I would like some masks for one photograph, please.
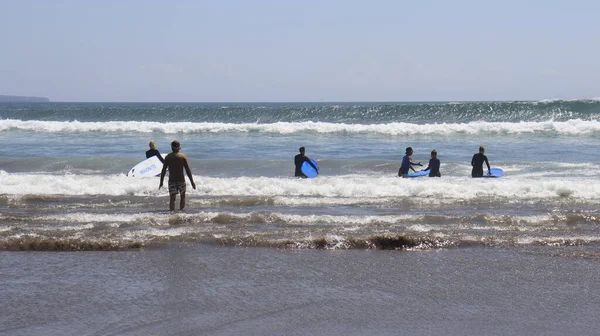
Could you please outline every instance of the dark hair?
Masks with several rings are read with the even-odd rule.
[[[299,148],[299,152],[301,153],[305,151],[305,147],[303,146]]]
[[[179,149],[181,146],[179,141],[175,140],[173,141],[172,141],[171,145],[172,149]]]
[[[406,153],[407,155],[409,151],[413,151],[412,147],[407,147],[406,149]]]
[[[481,153],[485,152],[485,147],[484,146],[480,146],[479,148],[479,152]]]
[[[431,156],[433,157],[437,157],[437,152],[434,148],[431,152]]]

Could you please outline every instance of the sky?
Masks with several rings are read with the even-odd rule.
[[[53,101],[78,102],[279,102],[434,101],[574,99],[600,97],[600,1],[511,0],[495,1],[467,0],[414,1],[392,0],[219,0],[215,1],[95,0],[0,0],[0,94],[47,97]]]

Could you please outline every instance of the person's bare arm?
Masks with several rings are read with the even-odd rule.
[[[422,166],[421,162],[418,162],[416,163],[411,160],[413,159],[409,157],[409,168],[413,170],[413,172],[417,172],[416,171],[413,166]]]
[[[191,170],[188,163],[187,158],[187,156],[184,160],[184,168],[192,186],[195,191],[196,187],[196,186],[192,176]]]
[[[163,186],[164,178],[166,174],[167,166],[166,160],[163,164],[163,167],[161,171],[160,180],[159,189]]]

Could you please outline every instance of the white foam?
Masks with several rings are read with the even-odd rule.
[[[586,235],[575,235],[573,236],[568,236],[546,237],[528,236],[518,237],[516,240],[518,244],[527,245],[538,243],[542,243],[546,245],[554,245],[559,246],[579,241],[585,243],[600,242],[600,236]]]
[[[524,198],[541,198],[570,196],[575,198],[590,199],[600,199],[600,184],[597,180],[583,179],[569,179],[563,178],[536,180],[525,178],[473,180],[467,177],[450,177],[442,179],[422,179],[416,180],[384,177],[362,176],[348,176],[324,177],[311,180],[302,180],[279,178],[251,178],[247,177],[231,178],[200,178],[199,189],[200,194],[223,196],[233,195],[254,196],[292,196],[338,198],[346,199],[351,198],[360,198],[372,201],[376,198],[411,197],[465,199],[472,199],[482,197]]]
[[[36,231],[75,231],[90,230],[94,228],[94,224],[92,224],[88,223],[88,224],[75,225],[67,226],[50,226],[34,227],[33,230]],[[81,222],[79,221],[74,221],[77,222]]]
[[[181,133],[225,133],[230,132],[241,133],[254,132],[284,134],[312,132],[321,133],[345,133],[349,134],[368,133],[391,135],[413,135],[422,134],[431,135],[474,134],[511,134],[534,133],[546,133],[570,135],[588,135],[600,132],[600,123],[597,119],[589,121],[578,119],[563,121],[525,122],[489,122],[477,121],[465,123],[418,124],[404,123],[370,124],[353,124],[314,122],[281,122],[260,124],[256,123],[247,123],[235,124],[231,123],[181,122],[166,123],[154,122],[124,121],[96,122],[62,121],[40,121],[36,120],[26,121],[11,119],[0,120],[0,131],[7,131],[13,129],[41,132],[131,132],[149,133],[154,132],[170,134]]]
[[[600,101],[600,97],[594,97],[592,98],[570,98],[566,99],[562,98],[558,98],[544,99],[537,101],[537,103],[546,103],[567,102],[595,102]]]
[[[196,196],[221,197],[268,197],[275,198],[282,204],[294,204],[302,205],[307,199],[332,205],[332,198],[344,204],[351,204],[350,200],[372,204],[400,197],[407,197],[416,202],[421,201],[425,204],[452,201],[460,201],[484,198],[500,198],[516,200],[525,200],[533,198],[543,198],[547,199],[566,198],[591,201],[600,201],[600,181],[594,178],[550,177],[536,179],[529,176],[494,179],[473,179],[469,177],[445,177],[441,179],[404,179],[393,177],[381,177],[366,175],[341,175],[307,180],[290,178],[246,177],[220,178],[196,176],[197,191],[188,187],[188,194],[192,199]],[[0,186],[0,193],[12,198],[17,198],[27,195],[92,195],[125,196],[129,195],[154,197],[166,197],[169,191],[165,188],[158,190],[159,179],[152,178],[144,179],[131,178],[121,174],[108,176],[96,175],[11,174],[0,171],[0,177],[3,182]]]
[[[447,215],[442,218],[446,224],[436,223],[435,218],[430,225],[426,215],[416,214],[347,216],[343,215],[314,215],[279,213],[275,212],[263,213],[236,213],[203,211],[198,213],[182,213],[175,216],[184,223],[202,223],[202,225],[191,225],[197,230],[208,230],[212,227],[223,225],[227,226],[233,222],[245,223],[249,222],[274,223],[281,225],[302,225],[306,227],[328,225],[337,227],[347,231],[357,231],[364,228],[371,229],[374,224],[385,225],[389,228],[403,228],[416,232],[431,232],[453,230],[507,231],[522,232],[557,230],[561,230],[554,225],[557,220],[562,221],[567,220],[555,214],[525,216],[487,215],[483,225],[463,223],[464,219],[461,215]],[[51,226],[34,229],[38,231],[82,231],[96,228],[95,223],[107,223],[112,227],[119,223],[139,223],[139,227],[156,228],[164,227],[170,228],[175,217],[169,214],[160,214],[144,215],[75,213],[63,216],[53,215],[35,217],[35,220],[41,221],[50,220],[58,222],[75,223],[87,223],[78,225]],[[225,214],[227,218],[223,224],[219,224],[223,219]],[[206,225],[213,221],[213,225]]]
[[[352,228],[354,230],[361,226],[369,225],[375,223],[394,224],[403,223],[410,220],[414,221],[424,217],[421,215],[391,215],[369,216],[313,215],[300,215],[280,213],[259,214],[255,213],[232,213],[210,212],[202,212],[198,213],[178,214],[179,218],[185,220],[191,220],[199,222],[208,222],[226,214],[230,219],[242,222],[253,221],[261,217],[266,222],[278,222],[298,224],[302,224],[307,226],[328,224],[333,225],[341,225]],[[103,222],[115,224],[116,223],[128,223],[141,221],[141,219],[150,218],[150,215],[138,214],[134,215],[120,214],[103,214],[81,213],[74,213],[63,216],[55,215],[41,216],[34,218],[39,221],[49,220],[72,223],[88,223],[88,224],[77,226],[63,226],[60,230],[86,230],[95,227],[90,222],[94,223]],[[152,227],[159,226],[168,225],[172,215],[167,214],[163,215],[152,214]]]
[[[127,231],[123,232],[120,239],[127,240],[133,240],[150,238],[161,237],[159,238],[178,237],[184,235],[188,233],[194,232],[194,229],[189,227],[180,227],[176,228],[161,229],[153,228],[149,228],[142,230],[131,231]]]
[[[120,223],[145,222],[152,223],[157,223],[161,219],[168,219],[169,214],[158,215],[156,214],[118,214],[115,215],[111,214],[101,214],[77,212],[79,213],[72,213],[56,215],[40,216],[33,219],[36,220],[41,220],[75,222],[87,223],[94,222],[107,222],[115,224]],[[92,223],[90,227],[80,228],[81,229],[90,229],[94,227]]]
[[[432,227],[434,226],[419,224],[415,224],[417,225],[412,225],[408,227],[408,229],[417,232],[430,232],[435,230],[436,228]]]
[[[279,196],[275,198],[274,203],[278,205],[296,206],[323,205],[354,205],[358,203],[363,204],[378,204],[382,203],[382,198],[338,198],[310,197],[285,197]]]
[[[100,175],[80,175],[68,174],[62,175],[40,174],[10,174],[0,170],[0,178],[4,181],[0,188],[0,194],[16,196],[33,195],[131,195],[148,196],[169,193],[164,187],[160,192],[158,189],[159,180],[152,178],[147,179],[143,178],[135,179],[121,174],[104,176]]]

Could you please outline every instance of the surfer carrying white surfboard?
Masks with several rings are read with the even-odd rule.
[[[413,154],[413,150],[411,147],[407,147],[406,150],[405,155],[403,158],[400,169],[399,168],[398,176],[404,177],[409,173],[409,169],[414,171],[412,172],[416,172],[416,171],[413,166],[422,166],[421,162],[416,163],[412,161],[411,156]]]
[[[164,164],[164,160],[162,156],[158,150],[155,142],[154,141],[150,141],[149,145],[150,149],[147,151],[146,152],[146,158],[149,158],[153,156],[157,156],[160,161]]]
[[[472,160],[471,164],[473,168],[472,169],[472,177],[482,177],[484,176],[483,167],[483,163],[485,162],[489,171],[491,170],[490,165],[489,163],[486,155],[484,155],[485,150],[485,146],[480,146],[479,149],[479,153],[474,154]]]
[[[172,152],[167,155],[164,160],[164,164],[161,172],[159,189],[163,186],[163,182],[167,169],[169,170],[169,178],[168,182],[170,198],[169,207],[173,212],[177,193],[180,193],[180,210],[184,210],[185,204],[186,182],[185,180],[184,169],[194,190],[196,189],[191,170],[188,163],[187,156],[181,153],[180,154],[181,147],[180,142],[176,140],[171,143]]]
[[[305,147],[300,147],[298,152],[301,152],[294,157],[295,167],[295,176],[298,177],[307,178],[307,176],[302,172],[301,168],[304,162],[308,162],[318,173],[318,167],[317,167],[312,163],[310,158],[309,157],[305,155]]]

